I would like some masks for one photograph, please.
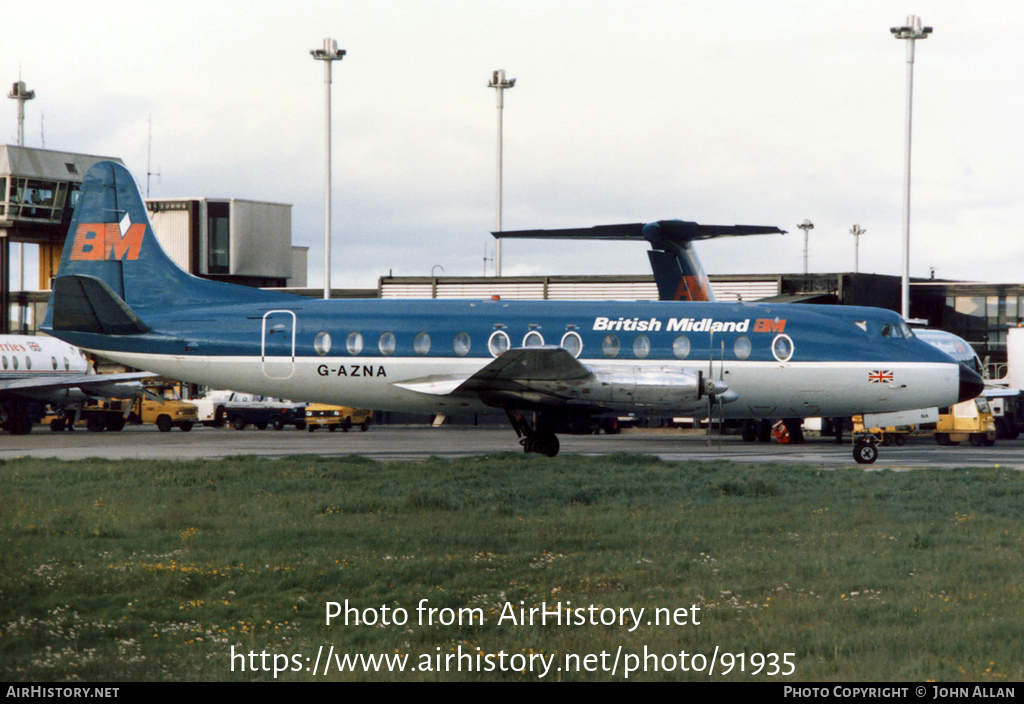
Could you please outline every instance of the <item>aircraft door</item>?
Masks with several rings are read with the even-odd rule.
[[[262,324],[262,335],[261,358],[263,373],[267,378],[280,379],[290,378],[295,372],[296,318],[295,312],[288,310],[271,310],[264,314]]]

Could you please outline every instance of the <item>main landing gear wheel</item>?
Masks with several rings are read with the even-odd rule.
[[[520,413],[511,409],[505,409],[514,430],[520,438],[520,442],[526,453],[532,453],[541,454],[548,457],[555,457],[559,452],[560,444],[555,433],[551,431],[551,424],[547,422],[537,423],[540,427],[536,428]]]
[[[878,452],[876,445],[864,440],[860,440],[854,445],[853,456],[857,463],[862,464],[873,464],[877,458]]]
[[[554,434],[542,434],[524,438],[520,441],[523,446],[526,453],[535,453],[544,455],[548,457],[554,457],[559,453],[560,444],[557,438]]]

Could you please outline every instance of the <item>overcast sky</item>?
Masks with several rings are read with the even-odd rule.
[[[374,287],[379,275],[427,275],[439,264],[445,275],[480,275],[494,248],[497,109],[490,74],[501,67],[518,82],[505,96],[504,229],[574,227],[675,218],[710,224],[776,225],[791,233],[700,244],[698,249],[709,274],[801,272],[804,239],[796,224],[811,219],[810,271],[851,271],[855,256],[851,225],[861,225],[861,271],[899,275],[906,96],[906,42],[894,40],[888,29],[917,13],[935,32],[916,46],[911,275],[1005,282],[1024,282],[1024,103],[1020,78],[1024,60],[1024,5],[1019,2],[774,0],[768,1],[435,0],[126,2],[52,0],[42,6],[4,0],[0,8],[0,85],[10,86],[20,74],[37,98],[27,104],[26,145],[121,157],[146,191],[148,127],[152,119],[152,197],[231,197],[293,204],[293,244],[309,246],[309,285],[322,286],[324,110],[323,66],[308,53],[332,36],[348,55],[333,67],[333,286]],[[644,244],[505,242],[504,274],[650,273]],[[0,114],[2,139],[16,144],[16,104],[10,100]]]

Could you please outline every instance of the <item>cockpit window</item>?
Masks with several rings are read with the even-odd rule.
[[[897,325],[886,323],[882,328],[881,333],[881,337],[903,338],[904,334],[902,325]]]

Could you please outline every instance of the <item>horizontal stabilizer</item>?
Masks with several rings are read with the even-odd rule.
[[[491,232],[495,238],[577,239],[604,240],[644,240],[643,229],[645,223],[632,223],[634,224],[606,225],[585,228],[555,229],[544,229],[509,231]]]
[[[146,333],[151,330],[114,291],[103,281],[95,277],[83,275],[58,276],[54,281],[53,331],[82,332],[115,335],[129,335]]]
[[[693,249],[692,242],[711,238],[768,234],[785,234],[785,231],[773,226],[725,225],[704,225],[694,222],[675,220],[663,220],[658,222],[605,225],[587,228],[505,231],[491,233],[497,238],[574,239],[611,240],[646,240],[650,245],[649,257],[661,300],[715,301],[709,281]]]
[[[670,242],[681,243],[727,236],[741,236],[765,234],[785,234],[785,231],[773,226],[725,225],[702,225],[695,222],[676,220],[664,220],[659,222],[604,225],[586,228],[524,230],[493,232],[494,238],[579,239],[606,240],[647,240],[656,245],[666,240]]]

